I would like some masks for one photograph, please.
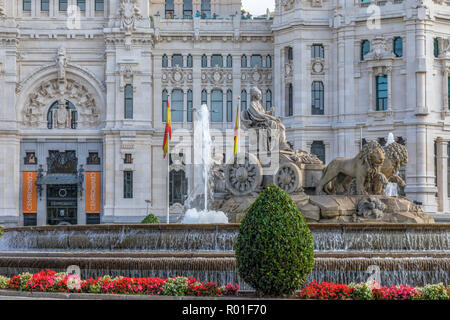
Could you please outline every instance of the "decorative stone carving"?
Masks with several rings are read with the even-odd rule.
[[[219,67],[215,67],[211,69],[203,69],[201,77],[203,83],[209,83],[215,85],[221,85],[229,83],[231,83],[233,78],[232,77],[232,71],[227,69],[224,69]]]
[[[285,10],[289,10],[293,9],[295,4],[295,0],[281,0],[281,2],[280,2],[282,6]]]
[[[316,58],[312,60],[311,65],[311,74],[317,75],[321,75],[324,74],[324,63],[323,59],[319,58]]]
[[[51,105],[56,101],[64,102],[68,100],[74,104],[78,113],[79,117],[78,121],[79,127],[84,127],[86,128],[98,126],[100,119],[100,114],[95,99],[92,94],[88,91],[86,87],[70,79],[66,80],[65,84],[61,88],[61,84],[57,78],[43,83],[33,92],[29,95],[25,105],[24,111],[23,124],[30,127],[47,128],[47,112]],[[57,128],[61,128],[70,127],[69,117],[64,110],[60,110],[62,104],[64,107],[66,103],[60,103],[60,108],[56,111],[57,115],[53,121],[57,121]]]
[[[120,21],[120,26],[121,30],[130,33],[136,30],[136,21],[139,19],[143,19],[141,15],[140,10],[137,5],[136,0],[121,0],[119,11]]]
[[[440,57],[446,59],[450,59],[450,37],[445,40],[441,42],[443,42],[442,49],[441,54],[440,52]]]
[[[371,43],[371,51],[364,56],[364,60],[374,60],[391,59],[395,58],[395,57],[394,53],[390,50],[388,46],[385,38],[381,36],[378,36],[372,40]]]
[[[58,108],[52,112],[54,116],[53,119],[53,127],[56,128],[70,128],[71,126],[72,117],[71,112],[68,111],[70,110],[67,110],[65,101],[60,101],[58,104]]]
[[[367,198],[364,197],[359,199],[356,206],[356,216],[358,217],[378,219],[382,219],[384,214],[385,213],[383,213],[386,207],[379,199],[371,197],[367,197]]]
[[[192,83],[193,77],[191,68],[181,68],[178,66],[175,67],[171,69],[165,70],[164,69],[162,74],[161,79],[163,83],[167,83],[169,82],[176,86],[181,86],[184,84]]]
[[[66,50],[64,47],[60,47],[58,50],[57,56],[56,58],[56,62],[58,69],[58,80],[64,82],[66,79],[66,72],[67,64],[68,60],[66,54]]]

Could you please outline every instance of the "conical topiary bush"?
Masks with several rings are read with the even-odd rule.
[[[312,235],[305,221],[298,208],[291,198],[285,191],[274,185],[268,185],[250,207],[240,226],[240,231],[236,243],[236,257],[238,272],[243,281],[252,286],[259,295],[279,296],[293,294],[306,280],[314,265],[314,252]]]

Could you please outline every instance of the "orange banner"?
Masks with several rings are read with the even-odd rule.
[[[101,172],[86,172],[86,213],[95,213],[100,214],[101,183]]]
[[[37,188],[35,184],[37,177],[37,172],[23,172],[22,191],[22,213],[37,213]]]

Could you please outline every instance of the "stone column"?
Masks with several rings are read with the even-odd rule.
[[[448,208],[448,177],[447,175],[448,165],[447,161],[448,157],[447,146],[448,148],[448,141],[444,141],[441,137],[438,137],[436,141],[437,147],[437,176],[438,198],[438,211],[443,213],[447,212]]]

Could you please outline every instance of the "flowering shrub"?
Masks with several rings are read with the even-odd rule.
[[[228,296],[237,296],[239,292],[239,285],[237,284],[233,285],[230,283],[228,283],[228,284],[220,288],[221,291],[223,295]]]
[[[323,282],[319,284],[315,281],[309,283],[307,287],[303,288],[299,295],[300,298],[307,299],[334,300],[341,300],[348,299],[352,298],[353,289],[348,286],[344,284],[338,284]]]
[[[354,284],[356,283],[352,283],[348,286],[353,290],[353,298],[357,300],[373,300],[373,294],[371,285],[367,283],[363,282],[364,283],[360,283]]]
[[[185,296],[187,292],[188,286],[188,278],[184,277],[175,277],[167,280],[164,284],[162,288],[162,293],[163,295],[174,296]]]
[[[427,300],[446,300],[450,299],[450,287],[446,288],[445,287],[443,283],[438,283],[440,284],[435,284],[427,285],[423,288],[420,288],[421,294],[421,298]]]
[[[418,299],[420,296],[420,291],[412,287],[405,285],[399,285],[401,286],[396,286],[375,288],[374,287],[372,291],[375,299],[378,300],[409,300]]]
[[[192,296],[212,296],[210,297],[220,296],[222,293],[219,287],[216,283],[196,283],[191,286],[190,285],[187,291],[187,295]]]
[[[8,288],[8,287],[10,280],[9,278],[2,276],[0,276],[0,289],[4,289]]]

